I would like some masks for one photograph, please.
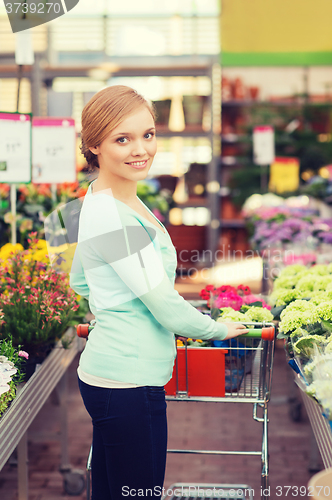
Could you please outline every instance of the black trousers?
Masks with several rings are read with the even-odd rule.
[[[79,379],[79,385],[84,404],[92,419],[93,427],[93,447],[91,468],[92,478],[92,500],[118,500],[126,498],[160,498],[164,481],[167,447],[167,426],[165,392],[164,387],[154,386],[147,386],[134,388],[112,389],[97,387],[86,384]]]

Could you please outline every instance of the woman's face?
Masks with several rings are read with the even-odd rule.
[[[100,171],[117,177],[135,181],[143,179],[147,176],[157,149],[157,143],[155,133],[155,125],[153,117],[146,106],[143,105],[122,121],[121,124],[114,129],[110,133],[99,146],[90,149],[93,153],[98,155]]]

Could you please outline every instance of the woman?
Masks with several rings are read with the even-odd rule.
[[[221,324],[202,314],[184,300],[174,289],[176,265],[176,252],[166,229],[136,195],[137,181],[146,179],[157,149],[155,131],[154,112],[150,104],[133,89],[123,86],[111,86],[97,93],[84,108],[82,115],[82,151],[89,165],[99,168],[98,178],[90,184],[82,206],[79,227],[78,244],[70,276],[70,285],[79,294],[89,298],[90,308],[96,319],[96,325],[81,356],[78,371],[80,391],[93,423],[92,487],[92,500],[117,500],[127,495],[151,498],[160,498],[164,479],[167,443],[166,408],[164,386],[171,376],[175,354],[174,334],[201,339],[220,339],[231,338],[247,332],[243,325]]]

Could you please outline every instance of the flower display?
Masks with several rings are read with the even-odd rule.
[[[4,318],[0,334],[0,338],[5,339],[11,338],[15,347],[19,345],[28,351],[30,355],[37,356],[52,348],[57,340],[61,338],[67,327],[74,322],[75,314],[79,306],[75,292],[69,288],[68,276],[60,274],[50,267],[46,251],[46,242],[37,239],[35,233],[31,233],[29,240],[30,248],[26,250],[17,249],[8,255],[8,248],[0,250],[0,303]],[[21,355],[24,356],[24,350]]]
[[[282,308],[299,299],[312,299],[316,304],[319,301],[328,301],[332,299],[332,267],[329,265],[317,265],[307,268],[305,266],[291,265],[282,270],[278,278],[274,281],[273,288],[270,298],[270,303],[276,306],[272,311],[276,318],[280,313]]]
[[[214,287],[214,285],[208,285],[200,291],[200,297],[207,301],[207,305],[211,310],[211,316],[219,322],[268,322],[274,319],[270,311],[270,306],[261,298],[251,293],[250,287],[241,284],[237,287],[233,287],[229,285],[225,285],[218,287]]]
[[[15,348],[11,338],[4,340],[0,340],[0,418],[16,395],[16,387],[23,379],[23,374],[22,370],[24,363],[29,357],[28,353]]]
[[[318,346],[323,347],[331,342],[332,338],[332,300],[321,303],[317,305],[315,301],[301,300],[296,300],[291,303],[281,312],[280,316],[281,320],[279,326],[279,338],[288,338],[292,345],[294,352],[307,361],[313,353],[314,346]]]
[[[10,225],[15,218],[18,230],[17,238],[25,249],[29,246],[27,241],[29,232],[36,231],[40,237],[44,237],[44,222],[47,216],[55,210],[76,199],[81,201],[86,194],[90,180],[83,171],[77,171],[77,181],[57,184],[54,190],[51,184],[36,184],[32,183],[19,185],[17,191],[17,204],[15,217],[8,211],[10,186],[8,184],[0,183],[0,220],[4,222],[5,231],[2,231],[1,235],[0,245],[7,243],[10,238]],[[164,189],[160,189],[160,184],[155,178],[137,182],[137,193],[139,198],[143,201],[159,220],[165,221],[172,199],[171,191]]]
[[[241,285],[235,287],[228,285],[223,285],[219,287],[214,287],[214,285],[208,285],[203,289],[201,290],[199,294],[202,299],[207,300],[207,306],[212,309],[222,309],[231,307],[234,311],[239,311],[243,305],[251,305],[259,303],[260,306],[264,308],[270,309],[270,306],[261,298],[252,294],[249,286]]]
[[[255,209],[249,205],[244,207],[243,214],[246,220],[247,227],[251,236],[251,243],[254,249],[260,251],[263,256],[269,251],[279,248],[282,254],[282,260],[284,265],[299,263],[306,265],[311,265],[318,260],[317,250],[321,244],[332,244],[332,220],[318,217],[316,211],[305,206],[292,206],[284,200],[279,202],[278,206],[260,206]]]
[[[231,321],[247,323],[248,322],[269,322],[273,320],[273,316],[269,310],[265,308],[261,307],[254,307],[248,307],[245,312],[236,311],[231,308],[225,308],[220,310],[220,317],[216,320],[219,322],[233,322]]]
[[[332,338],[323,352],[316,348],[315,355],[311,360],[304,368],[304,374],[309,385],[307,387],[306,391],[308,395],[316,399],[322,406],[327,417],[332,421],[332,351],[328,349],[328,347],[332,348]]]
[[[273,316],[268,308],[252,306],[254,307],[249,307],[247,311],[244,314],[246,321],[251,320],[249,321],[265,322],[269,322],[273,320]]]

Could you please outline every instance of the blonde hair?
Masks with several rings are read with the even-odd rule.
[[[155,112],[153,104],[150,104],[145,98],[132,88],[121,85],[117,85],[108,87],[96,93],[85,106],[82,112],[81,151],[85,158],[91,170],[99,167],[98,156],[91,152],[89,148],[99,146],[101,143],[109,134],[113,130],[129,115],[138,109],[142,105],[146,106],[155,120]]]

